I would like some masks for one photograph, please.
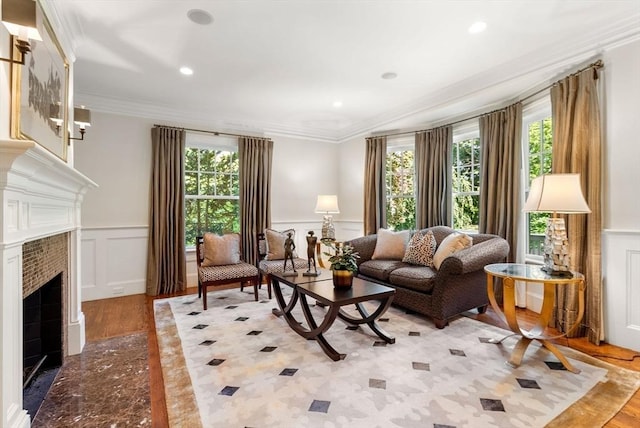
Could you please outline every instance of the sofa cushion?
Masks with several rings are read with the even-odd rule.
[[[400,267],[392,271],[389,276],[389,282],[393,285],[407,288],[426,293],[431,293],[433,289],[435,282],[436,271],[432,267],[414,265],[410,266]]]
[[[216,234],[207,232],[203,237],[203,260],[201,265],[205,267],[236,264],[240,263],[240,238],[239,234],[234,233],[221,236]]]
[[[436,251],[433,258],[434,268],[439,269],[444,259],[448,257],[456,252],[472,246],[473,240],[471,237],[463,233],[456,232],[449,235],[441,242]]]
[[[398,260],[402,260],[406,251],[406,247],[409,240],[410,235],[408,230],[395,232],[382,228],[378,230],[376,244],[372,259]]]
[[[279,231],[271,229],[265,229],[265,235],[267,247],[267,254],[264,260],[284,260],[284,245],[286,238],[287,240],[288,233],[291,233],[291,238],[295,241],[295,229],[288,229],[283,231]],[[294,249],[293,254],[294,258],[298,257],[296,252]]]
[[[433,258],[437,244],[432,231],[428,230],[424,232],[418,231],[411,237],[404,256],[402,262],[418,265],[433,267]]]
[[[359,266],[359,273],[366,276],[382,281],[388,281],[390,273],[394,270],[398,268],[407,265],[398,260],[370,260],[363,263]]]

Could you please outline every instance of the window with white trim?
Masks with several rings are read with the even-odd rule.
[[[186,247],[195,247],[195,238],[206,232],[224,233],[231,232],[239,232],[240,226],[239,191],[239,163],[237,149],[237,141],[232,138],[194,134],[189,133],[187,137],[185,156],[185,241]]]
[[[479,227],[479,203],[480,181],[480,159],[481,155],[480,146],[480,140],[476,130],[475,136],[464,135],[459,137],[459,141],[454,139],[452,150],[452,198],[453,228],[459,230],[473,232],[477,232]]]
[[[524,164],[525,184],[525,201],[528,196],[531,182],[538,176],[552,172],[552,121],[549,111],[545,109],[535,114],[531,115],[523,120],[524,130],[524,153],[526,157]],[[525,214],[525,230],[526,244],[525,248],[526,258],[542,258],[545,230],[549,213],[530,212]]]
[[[415,229],[416,221],[415,169],[414,160],[414,145],[413,141],[406,138],[389,144],[388,147],[386,161],[386,203],[387,227],[392,230],[406,230]]]

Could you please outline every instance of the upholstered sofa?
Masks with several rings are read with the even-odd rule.
[[[486,234],[468,234],[472,239],[472,245],[456,252],[441,260],[439,268],[402,262],[402,258],[398,259],[372,258],[376,249],[377,234],[373,234],[351,240],[345,243],[354,247],[360,256],[358,263],[358,277],[393,287],[397,290],[393,303],[410,310],[431,317],[438,328],[445,328],[449,319],[463,312],[476,308],[482,313],[486,310],[488,303],[486,284],[486,275],[483,268],[488,264],[503,262],[508,254],[509,246],[506,240],[496,235]],[[442,225],[415,232],[424,233],[430,230],[438,246],[449,235],[456,231]]]

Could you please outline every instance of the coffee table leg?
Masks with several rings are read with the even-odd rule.
[[[272,309],[272,313],[280,318],[280,316],[291,317],[296,322],[292,315],[290,315],[292,310],[295,306],[297,302],[299,295],[297,288],[293,288],[291,297],[288,303],[285,302],[280,285],[278,280],[271,275],[271,287],[275,295],[276,300],[280,309],[274,308]]]
[[[316,340],[327,356],[328,356],[334,361],[343,360],[346,356],[346,354],[338,353],[328,342],[323,335],[332,325],[340,312],[340,308],[338,306],[334,306],[326,313],[322,323],[318,326],[307,302],[306,296],[302,293],[300,300],[304,316],[310,328],[308,334],[308,338],[312,338]]]
[[[355,306],[362,318],[360,319],[355,318],[340,309],[338,314],[341,319],[348,323],[356,325],[363,324],[367,324],[371,329],[377,335],[382,339],[391,344],[395,343],[395,338],[392,337],[379,326],[376,321],[389,307],[392,301],[392,297],[387,298],[379,301],[380,303],[378,307],[373,314],[369,314],[364,305],[360,302],[355,304]]]

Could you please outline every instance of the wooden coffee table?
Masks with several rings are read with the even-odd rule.
[[[296,276],[283,276],[277,273],[270,275],[272,286],[279,309],[273,308],[272,313],[278,317],[283,316],[290,328],[306,339],[315,339],[323,350],[333,361],[343,360],[347,356],[338,352],[329,344],[323,335],[332,325],[337,317],[352,325],[367,324],[381,339],[391,344],[395,343],[395,338],[389,336],[383,329],[379,327],[376,321],[389,307],[395,293],[395,289],[357,278],[353,278],[353,287],[344,289],[340,288],[334,288],[331,271],[322,269],[320,277],[304,277],[301,272]],[[314,299],[321,305],[328,307],[323,319],[319,324],[310,309],[307,297]],[[292,312],[299,301],[307,325],[298,321]],[[361,303],[369,301],[379,301],[379,306],[371,315]],[[354,304],[361,318],[354,317],[343,311],[341,307]],[[281,283],[292,288],[292,294],[287,302],[282,295]]]

